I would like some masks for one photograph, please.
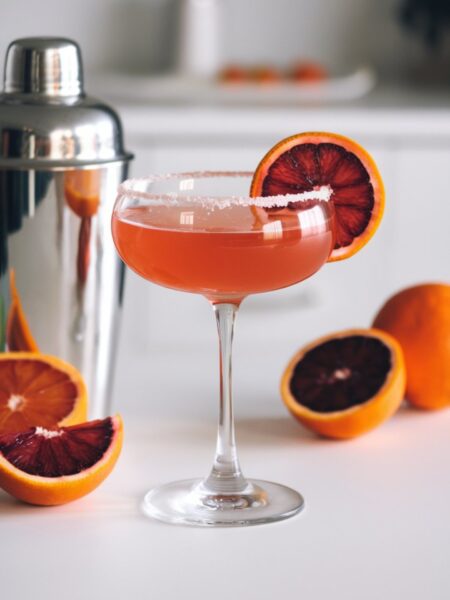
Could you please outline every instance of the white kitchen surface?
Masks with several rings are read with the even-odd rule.
[[[118,599],[237,598],[326,600],[330,597],[349,600],[372,599],[446,600],[450,593],[450,541],[448,456],[450,452],[450,411],[428,414],[406,408],[378,430],[355,441],[335,442],[318,439],[301,428],[283,409],[276,390],[280,364],[287,358],[286,347],[271,342],[266,330],[267,344],[245,342],[239,334],[236,340],[236,403],[238,439],[244,473],[293,486],[305,495],[306,511],[285,522],[240,529],[202,529],[165,525],[142,517],[137,503],[148,488],[173,479],[200,475],[209,469],[214,440],[216,393],[213,347],[191,351],[183,338],[178,346],[127,364],[122,351],[118,405],[124,416],[126,438],[122,457],[111,476],[100,489],[86,498],[63,507],[41,508],[22,506],[0,493],[1,551],[1,585],[10,598]],[[243,308],[241,319],[243,328],[247,317]]]
[[[238,442],[244,474],[293,486],[305,495],[306,511],[282,523],[239,529],[199,529],[158,524],[140,515],[139,500],[150,487],[172,480],[207,474],[212,459],[218,398],[217,343],[213,315],[204,299],[152,286],[129,273],[116,378],[115,409],[124,414],[126,439],[122,456],[110,479],[89,497],[60,508],[27,508],[0,493],[0,586],[12,599],[167,599],[246,598],[299,600],[446,599],[450,598],[450,479],[448,475],[450,410],[427,414],[404,407],[391,421],[363,438],[347,442],[326,441],[309,434],[288,415],[279,397],[278,384],[284,365],[301,344],[333,329],[368,325],[386,297],[405,285],[424,280],[449,279],[450,100],[382,90],[376,95],[347,108],[326,106],[283,109],[226,109],[221,107],[120,105],[129,148],[137,154],[133,173],[201,168],[250,169],[275,141],[298,130],[329,129],[355,136],[372,150],[387,183],[387,210],[382,226],[370,245],[350,261],[328,265],[309,281],[289,289],[247,299],[240,308],[235,339],[234,374]]]

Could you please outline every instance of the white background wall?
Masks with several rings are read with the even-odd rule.
[[[225,61],[286,63],[297,57],[312,57],[323,61],[334,69],[349,69],[352,65],[364,62],[371,63],[386,75],[397,75],[415,61],[422,51],[420,42],[406,35],[398,26],[397,11],[402,0],[221,0],[223,7],[223,56]],[[3,56],[8,42],[17,37],[33,35],[61,35],[75,38],[82,46],[87,70],[107,69],[145,71],[165,70],[171,64],[176,36],[177,0],[77,0],[73,2],[57,0],[0,0],[0,55]]]

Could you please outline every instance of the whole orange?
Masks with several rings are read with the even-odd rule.
[[[431,283],[410,287],[398,293],[388,300],[374,319],[373,326],[389,333],[395,337],[403,348],[406,367],[407,379],[406,396],[410,403],[417,407],[425,409],[439,409],[450,405],[450,285],[439,283]]]

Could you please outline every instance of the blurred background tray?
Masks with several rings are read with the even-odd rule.
[[[376,82],[375,72],[370,67],[361,67],[346,75],[331,77],[325,80],[316,82],[236,83],[224,83],[214,79],[200,79],[182,77],[175,75],[145,76],[120,74],[106,75],[97,80],[96,84],[105,93],[124,100],[132,98],[133,102],[172,103],[209,103],[247,105],[292,105],[305,103],[346,101],[360,98],[372,90]]]

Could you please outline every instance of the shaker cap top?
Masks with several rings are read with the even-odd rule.
[[[77,96],[83,93],[83,74],[81,54],[78,44],[70,39],[46,37],[31,37],[16,40],[9,45],[6,56],[4,76],[4,93],[15,93],[38,94],[57,97]]]
[[[14,40],[7,49],[4,73],[4,90],[0,97],[0,166],[9,168],[64,169],[131,160],[132,156],[124,150],[121,122],[116,112],[106,104],[85,94],[83,84],[83,70],[80,47],[73,40],[57,37],[31,37]]]

